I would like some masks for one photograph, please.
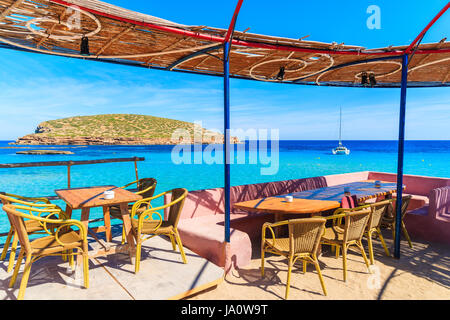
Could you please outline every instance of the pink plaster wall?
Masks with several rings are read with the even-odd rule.
[[[405,192],[409,194],[413,194],[417,195],[428,196],[431,190],[437,188],[450,185],[450,179],[443,178],[431,177],[412,175],[403,175],[403,183],[405,186]],[[375,180],[395,182],[397,181],[396,174],[389,173],[373,172],[369,172],[369,180]]]

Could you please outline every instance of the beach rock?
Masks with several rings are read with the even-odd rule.
[[[31,155],[71,155],[76,154],[70,151],[58,150],[29,150],[25,151],[20,151],[16,152],[16,154]]]

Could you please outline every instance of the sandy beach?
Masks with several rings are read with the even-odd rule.
[[[408,300],[412,299],[425,300],[437,299],[442,300],[450,300],[450,250],[448,246],[435,243],[431,244],[413,239],[413,249],[409,248],[407,242],[402,241],[402,256],[400,260],[385,255],[378,240],[374,240],[375,262],[375,268],[373,273],[369,274],[360,254],[349,249],[347,282],[343,282],[342,257],[337,260],[328,247],[324,247],[324,251],[319,260],[328,295],[323,295],[317,274],[313,265],[308,265],[307,274],[303,274],[301,263],[297,262],[293,269],[289,300]],[[266,276],[261,279],[259,246],[255,246],[251,265],[240,270],[233,270],[218,287],[189,298],[195,300],[209,299],[228,300],[277,300],[284,299],[287,274],[287,260],[271,254],[266,260]],[[388,247],[393,243],[387,234]]]

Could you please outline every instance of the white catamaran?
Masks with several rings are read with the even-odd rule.
[[[340,120],[339,139],[339,146],[333,149],[332,150],[333,155],[346,155],[350,154],[350,150],[344,146],[343,147],[341,139],[342,123],[342,108],[340,108]]]

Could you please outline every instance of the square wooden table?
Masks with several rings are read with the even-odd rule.
[[[135,244],[132,230],[131,219],[128,208],[128,204],[142,199],[142,196],[136,194],[124,189],[113,186],[101,186],[97,187],[76,188],[68,189],[63,189],[55,190],[55,193],[67,204],[66,209],[67,215],[71,218],[72,210],[81,209],[81,221],[86,227],[88,231],[90,209],[96,207],[102,207],[105,219],[109,219],[109,207],[118,205],[120,208],[127,241],[125,250],[122,245],[111,248],[108,246],[104,246],[105,250],[99,251],[95,254],[90,256],[91,258],[96,256],[109,254],[126,251],[130,254],[131,263],[134,263],[134,258]],[[115,194],[113,199],[105,199],[103,192],[111,189]],[[81,263],[81,254],[77,259],[77,264]],[[95,235],[93,236],[99,241]],[[111,230],[104,230],[107,232]]]

